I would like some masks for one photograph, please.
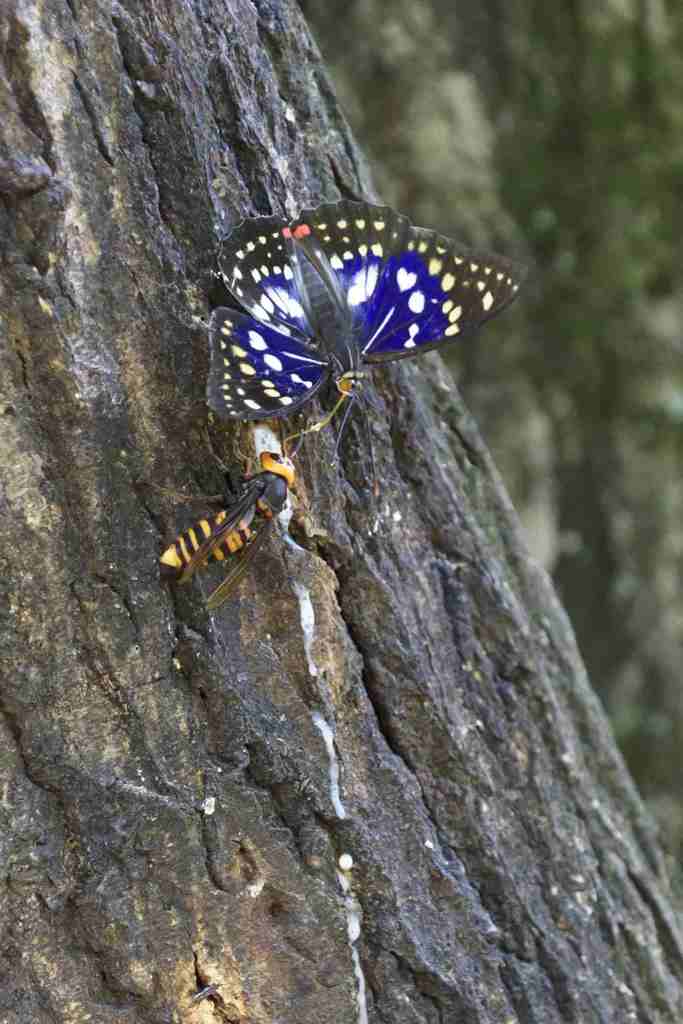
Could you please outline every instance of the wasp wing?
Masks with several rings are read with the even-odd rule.
[[[214,611],[225,602],[234,588],[246,572],[253,559],[262,545],[269,532],[269,527],[273,524],[272,520],[265,520],[254,535],[252,540],[233,558],[230,568],[225,578],[217,588],[212,592],[207,601],[206,606],[209,611]]]
[[[226,518],[219,524],[215,524],[210,534],[194,552],[179,578],[179,583],[183,583],[190,579],[196,569],[206,561],[215,547],[246,517],[249,523],[254,518],[256,502],[261,493],[263,486],[261,479],[255,478],[248,483],[245,492],[235,505],[226,511]]]

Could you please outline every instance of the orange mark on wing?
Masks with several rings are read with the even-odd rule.
[[[287,238],[291,238],[292,237],[292,233],[290,228],[286,227],[284,228],[283,228],[281,234],[282,232],[283,237]]]
[[[302,224],[295,228],[293,233],[294,237],[298,239],[303,238],[311,234],[311,228],[306,224]]]

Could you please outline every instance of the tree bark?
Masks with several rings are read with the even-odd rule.
[[[159,583],[158,553],[193,513],[162,490],[215,494],[222,478],[205,439],[206,320],[218,236],[247,214],[294,211],[345,192],[372,194],[367,169],[341,114],[303,20],[291,2],[9,3],[3,29],[0,133],[2,394],[0,446],[2,481],[2,845],[0,1022],[228,1021],[232,1024],[606,1022],[681,1020],[682,941],[657,843],[585,676],[568,622],[544,573],[531,561],[497,473],[438,355],[374,374],[379,412],[371,421],[379,495],[375,497],[362,421],[354,420],[335,466],[332,430],[304,445],[292,537],[275,534],[235,596],[212,618],[204,611],[205,580],[175,591]],[[210,424],[212,446],[231,462],[253,454],[251,430]]]

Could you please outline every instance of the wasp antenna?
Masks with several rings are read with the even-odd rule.
[[[214,448],[208,428],[204,425],[203,431],[206,442],[213,458],[225,473],[231,473],[230,469],[226,463],[219,457]]]

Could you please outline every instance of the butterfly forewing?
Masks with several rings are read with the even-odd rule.
[[[507,259],[489,254],[477,254],[444,237],[422,228],[411,228],[405,250],[388,261],[368,312],[369,323],[363,345],[363,359],[371,363],[410,357],[445,343],[470,335],[514,299],[522,277]]]
[[[312,350],[295,339],[293,335],[286,336],[269,324],[255,321],[250,315],[220,306],[212,312],[209,328],[211,351],[211,364],[207,389],[209,406],[222,417],[244,419],[261,419],[289,415],[310,399],[324,382],[328,371],[328,364]]]
[[[305,313],[297,283],[297,252],[282,220],[274,217],[257,217],[240,223],[221,245],[218,260],[220,271],[227,288],[240,305],[262,324],[270,325],[284,334],[303,340],[311,336],[312,330]]]

